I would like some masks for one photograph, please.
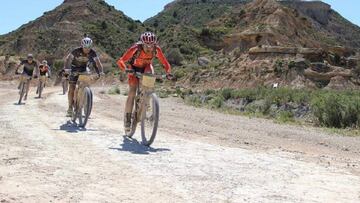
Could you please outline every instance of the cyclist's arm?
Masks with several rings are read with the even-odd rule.
[[[171,73],[171,66],[170,64],[164,55],[160,47],[158,46],[156,46],[156,56],[163,65],[165,70],[167,74]]]
[[[66,69],[70,69],[71,68],[71,64],[74,58],[74,56],[71,52],[66,58],[64,64],[64,71]]]
[[[23,65],[24,65],[23,61],[21,61],[19,65],[17,65],[15,73],[17,73],[19,68]]]
[[[117,61],[117,64],[120,69],[124,71],[127,68],[125,63],[131,59],[138,49],[138,47],[139,46],[135,45],[133,46],[125,52],[123,56]]]
[[[95,69],[97,73],[98,74],[103,73],[103,67],[101,62],[99,58],[100,57],[97,57],[93,58],[93,59],[95,63]]]

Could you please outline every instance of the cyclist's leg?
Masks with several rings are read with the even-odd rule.
[[[27,79],[26,82],[26,93],[24,99],[25,100],[27,100],[28,93],[31,85],[30,81],[31,83],[31,79]]]
[[[133,110],[135,95],[136,97],[137,82],[138,82],[136,77],[132,75],[129,75],[128,77],[129,89],[128,96],[125,107],[125,122],[124,122],[126,131],[127,130],[130,130],[131,122],[132,108]]]
[[[70,117],[72,116],[73,110],[74,100],[74,96],[75,92],[76,84],[69,84],[68,97],[68,105],[67,116]]]
[[[21,88],[20,90],[23,80],[24,82],[24,75],[21,75],[19,79],[19,83],[18,88],[21,92]]]
[[[74,96],[75,92],[76,84],[78,77],[73,76],[71,77],[70,78],[69,82],[68,99],[68,105],[67,116],[72,116],[73,110],[74,100]]]
[[[134,103],[134,101],[136,94],[136,85],[130,85],[129,83],[129,89],[128,96],[126,104],[125,111],[126,113],[130,113],[131,115],[133,107]]]

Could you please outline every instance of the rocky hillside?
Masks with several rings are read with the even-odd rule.
[[[119,57],[125,50],[129,46],[137,40],[138,34],[145,29],[141,23],[133,20],[114,8],[102,0],[65,0],[62,4],[53,10],[45,13],[41,17],[22,26],[18,29],[6,35],[0,36],[0,55],[16,55],[23,56],[29,53],[34,53],[39,60],[46,58],[52,62],[63,58],[68,51],[80,45],[80,41],[85,33],[94,39],[96,50],[101,53],[101,58],[108,63],[109,68],[113,59]]]
[[[248,1],[238,0],[219,1],[215,0],[178,0],[166,6],[164,11],[147,21],[146,24],[154,26],[161,38],[162,44],[167,50],[173,63],[185,68],[177,70],[177,74],[190,86],[198,86],[208,88],[231,87],[250,87],[260,85],[270,86],[275,83],[299,87],[357,88],[359,84],[358,79],[359,70],[357,53],[360,47],[360,28],[342,17],[327,4],[320,2],[261,0]]]
[[[96,48],[101,54],[102,61],[106,62],[107,69],[111,70],[115,58],[119,57],[130,45],[136,41],[140,33],[149,29],[155,31],[159,37],[160,43],[174,68],[181,85],[192,87],[207,88],[270,86],[276,84],[280,86],[341,89],[352,88],[359,89],[360,61],[360,28],[346,20],[328,5],[319,1],[284,0],[280,1],[272,0],[176,0],[166,6],[162,12],[142,23],[131,19],[107,4],[104,0],[65,0],[63,4],[39,18],[6,35],[0,36],[0,56],[9,55],[22,56],[30,52],[34,53],[40,61],[45,58],[61,67],[61,59],[72,48],[77,47],[84,33],[88,33],[95,40]],[[1,70],[8,73],[8,60],[0,63],[5,65]]]

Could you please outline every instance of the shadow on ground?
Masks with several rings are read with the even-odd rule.
[[[128,136],[123,136],[123,143],[119,145],[121,146],[119,147],[113,147],[109,148],[109,149],[121,151],[125,151],[130,152],[134,154],[138,154],[147,155],[151,153],[161,152],[166,151],[170,151],[170,149],[166,148],[155,148],[148,146],[146,146],[142,144],[135,139],[127,137]]]
[[[78,133],[80,130],[80,132],[87,131],[97,131],[93,129],[89,129],[80,127],[75,123],[71,121],[67,121],[67,122],[63,124],[58,128],[60,129],[52,129],[54,130],[58,130],[65,131],[71,133]]]

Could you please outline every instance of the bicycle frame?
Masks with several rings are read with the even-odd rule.
[[[25,75],[21,75],[20,78],[20,97],[18,103],[18,104],[22,104],[21,103],[23,96],[28,94],[28,91],[30,83],[32,77],[30,76]]]
[[[146,147],[152,144],[156,136],[158,126],[159,118],[159,103],[157,97],[155,93],[155,82],[156,78],[161,78],[165,77],[152,74],[143,74],[135,72],[134,75],[138,80],[136,90],[135,103],[135,107],[132,112],[131,129],[130,131],[125,131],[126,136],[131,137],[133,136],[136,130],[138,123],[141,123],[141,134],[142,142]],[[150,129],[146,127],[148,122],[152,123]],[[150,111],[150,106],[152,107]],[[150,115],[150,117],[146,116]]]
[[[78,75],[80,79],[81,77],[81,75],[89,77],[87,79],[81,80],[81,79],[77,81],[75,90],[74,95],[74,104],[82,104],[83,101],[81,99],[83,98],[79,95],[83,95],[83,90],[84,92],[85,87],[90,87],[90,83],[92,79],[90,78],[91,76],[92,75],[88,73],[84,74],[79,73],[75,74]]]
[[[94,79],[91,74],[87,73],[77,73],[78,77],[78,79],[75,90],[74,95],[74,109],[75,111],[72,119],[74,123],[78,118],[79,122],[79,127],[85,127],[86,124],[91,113],[92,105],[92,93],[90,87],[90,83],[95,80]]]
[[[142,111],[141,107],[144,106],[141,104],[145,101],[149,100],[149,96],[155,91],[154,86],[155,80],[154,80],[152,85],[148,85],[153,87],[144,86],[142,82],[143,82],[142,79],[143,76],[152,76],[155,78],[159,78],[159,76],[158,75],[150,74],[143,74],[136,72],[135,71],[135,75],[138,80],[137,87],[137,92],[135,98],[135,107],[136,117],[136,122],[139,122],[142,115],[141,116]],[[164,76],[160,76],[161,78]]]

